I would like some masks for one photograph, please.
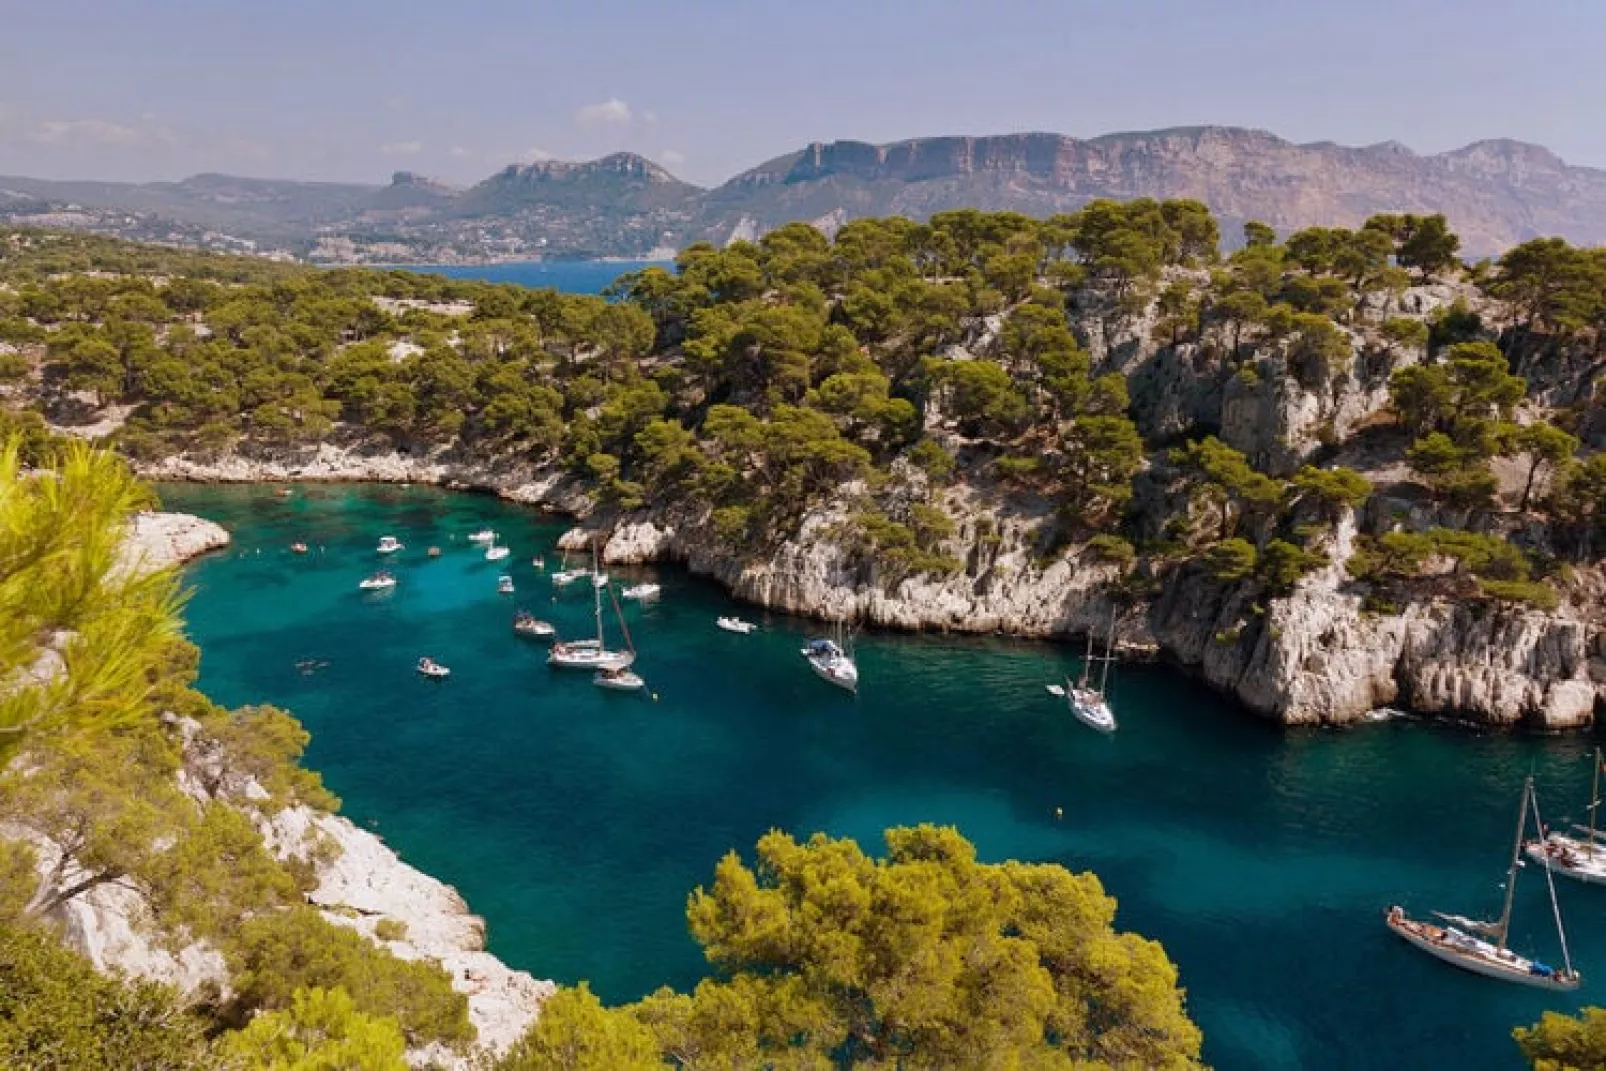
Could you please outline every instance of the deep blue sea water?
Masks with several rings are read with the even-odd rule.
[[[535,288],[553,288],[565,292],[589,294],[598,293],[619,276],[655,264],[663,265],[667,262],[608,260],[584,260],[580,261],[540,261],[474,265],[407,266],[406,270],[438,274],[453,278],[481,280],[496,283],[509,283]]]
[[[624,611],[656,701],[597,690],[585,674],[548,670],[544,647],[511,634],[513,610],[523,604],[577,635],[591,627],[586,592],[558,597],[529,560],[552,549],[565,524],[490,498],[403,487],[307,486],[280,500],[269,488],[162,487],[167,506],[218,519],[236,534],[235,546],[191,566],[190,632],[203,650],[201,687],[226,705],[271,701],[294,711],[314,734],[307,760],[342,798],[349,817],[378,831],[411,862],[455,885],[488,921],[490,948],[513,965],[569,983],[585,977],[609,1000],[627,1001],[666,983],[688,988],[704,970],[683,923],[686,897],[728,849],[747,851],[768,828],[855,836],[874,849],[885,826],[926,821],[957,824],[986,858],[1048,861],[1097,872],[1120,904],[1117,925],[1160,939],[1176,963],[1217,1068],[1521,1068],[1510,1028],[1606,996],[1606,889],[1563,885],[1562,905],[1586,986],[1573,1000],[1462,974],[1407,947],[1382,927],[1385,906],[1496,914],[1522,776],[1536,772],[1547,822],[1581,818],[1594,740],[1481,734],[1404,720],[1340,731],[1278,731],[1165,667],[1120,666],[1112,689],[1122,728],[1106,738],[1075,724],[1043,689],[1076,665],[1068,648],[1002,639],[872,634],[858,640],[863,689],[854,699],[814,678],[796,653],[811,624],[744,608],[763,630],[746,638],[715,630],[714,617],[738,608],[721,590],[676,568],[614,570],[664,584],[661,603]],[[1543,880],[1529,870],[1519,888],[1514,945],[1556,956]],[[408,544],[391,562],[401,585],[390,595],[362,595],[354,585],[380,563],[372,547],[387,532]],[[506,563],[487,564],[463,537],[489,523],[515,552]],[[412,672],[424,653],[451,666],[451,680],[433,684]],[[504,565],[520,589],[510,598],[494,591]],[[311,657],[330,664],[307,676],[296,663]],[[305,558],[286,550],[298,538],[313,545]]]

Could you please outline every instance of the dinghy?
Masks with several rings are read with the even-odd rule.
[[[386,535],[381,538],[376,547],[376,552],[380,554],[392,554],[404,548],[404,545],[393,536]]]
[[[386,590],[394,588],[398,582],[391,573],[381,571],[360,581],[358,586],[361,590],[370,591]]]
[[[450,669],[428,657],[421,657],[417,664],[417,673],[432,679],[444,679],[450,675]]]
[[[723,616],[716,619],[716,627],[729,632],[740,634],[749,634],[757,629],[757,625],[734,616]]]

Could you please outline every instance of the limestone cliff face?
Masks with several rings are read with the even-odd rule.
[[[880,145],[849,141],[817,143],[739,175],[707,195],[709,212],[740,211],[772,227],[788,219],[811,218],[837,207],[856,214],[924,216],[946,208],[967,207],[1044,214],[1073,210],[1093,198],[1193,198],[1207,203],[1230,229],[1253,217],[1286,231],[1314,225],[1354,226],[1378,212],[1443,212],[1453,220],[1470,254],[1493,254],[1530,237],[1558,232],[1583,245],[1606,241],[1606,172],[1570,166],[1539,146],[1510,141],[1483,141],[1439,155],[1420,155],[1395,142],[1352,148],[1331,143],[1295,144],[1260,130],[1209,126],[1114,134],[1085,139],[1047,133],[922,138]]]
[[[1396,615],[1365,614],[1358,595],[1346,592],[1342,566],[1334,565],[1304,581],[1291,596],[1268,601],[1259,613],[1252,593],[1182,568],[1170,571],[1152,602],[1118,616],[1117,639],[1130,650],[1156,650],[1262,715],[1287,724],[1344,724],[1387,704],[1488,723],[1560,729],[1590,725],[1597,708],[1606,708],[1606,635],[1596,626],[1567,615],[1438,602],[1412,604]],[[1058,559],[1041,569],[1031,558],[1025,517],[1005,522],[991,553],[977,542],[962,546],[973,557],[991,554],[986,568],[943,579],[913,578],[884,589],[859,572],[827,536],[832,520],[822,512],[806,521],[800,534],[759,562],[721,551],[705,532],[678,530],[643,520],[614,528],[602,554],[607,562],[680,560],[762,606],[832,619],[855,619],[886,627],[1062,637],[1104,629],[1112,609],[1105,587],[1118,571],[1088,555]],[[1335,536],[1332,557],[1342,563],[1353,550],[1354,522],[1346,517]]]

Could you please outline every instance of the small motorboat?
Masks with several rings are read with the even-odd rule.
[[[497,587],[500,594],[513,594],[515,589],[513,579],[507,575],[501,575],[498,579]]]
[[[550,578],[554,586],[562,588],[589,575],[588,570],[569,570],[565,569],[553,573]]]
[[[306,543],[297,542],[290,545],[290,550],[296,554],[307,554],[309,549]]]
[[[291,497],[293,493],[292,489],[286,487],[282,487],[275,490],[275,496],[281,498],[286,498]]]
[[[545,566],[544,557],[540,556],[536,556],[531,559],[531,563],[532,567],[538,570],[544,570]]]
[[[444,679],[450,675],[450,669],[428,657],[423,657],[418,660],[416,668],[418,673],[432,679]]]
[[[494,543],[497,534],[492,530],[487,528],[472,533],[467,537],[468,541],[475,543]]]
[[[389,572],[381,571],[370,576],[359,582],[359,589],[367,591],[389,590],[395,587],[397,583],[395,576]]]
[[[547,638],[555,636],[555,627],[550,623],[539,619],[528,612],[520,610],[515,616],[513,626],[515,634],[528,637]]]
[[[488,561],[499,561],[507,558],[511,553],[509,548],[492,544],[488,546],[483,557]]]
[[[380,554],[390,554],[404,549],[404,545],[393,536],[386,535],[382,537],[376,547],[376,552]]]
[[[621,592],[621,597],[628,600],[644,601],[657,598],[661,593],[661,585],[654,583],[641,583],[624,588]]]
[[[427,556],[430,558],[439,558],[442,554],[442,549],[437,546],[430,546],[427,551]]]
[[[634,692],[642,690],[645,686],[644,678],[627,668],[600,671],[593,676],[593,683],[599,687],[615,691]]]
[[[593,586],[600,589],[606,587],[610,580],[609,574],[597,572],[592,574],[592,580]]]
[[[740,634],[748,634],[757,630],[757,625],[734,616],[723,616],[716,619],[716,627],[729,632]]]

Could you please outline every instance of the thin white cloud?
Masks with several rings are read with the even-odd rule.
[[[685,154],[675,149],[667,148],[660,151],[659,156],[660,161],[664,164],[672,167],[681,165],[686,162],[686,158]]]
[[[532,147],[518,154],[517,161],[524,164],[539,163],[550,161],[556,158],[553,154],[543,149]]]
[[[469,155],[469,150],[461,146],[454,146],[449,149],[449,155],[455,158],[461,158]]]
[[[642,113],[642,120],[649,125],[655,125],[658,121],[658,117],[656,111],[647,110]]]
[[[422,141],[415,139],[388,143],[380,145],[380,152],[386,155],[417,155],[423,151],[424,146]]]
[[[609,125],[626,125],[632,120],[632,113],[629,104],[615,97],[608,100],[583,106],[574,113],[574,120],[577,125],[584,126]]]
[[[33,129],[31,139],[40,143],[58,145],[73,145],[131,146],[146,140],[144,133],[136,128],[100,119],[61,120],[53,119],[40,121]]]

